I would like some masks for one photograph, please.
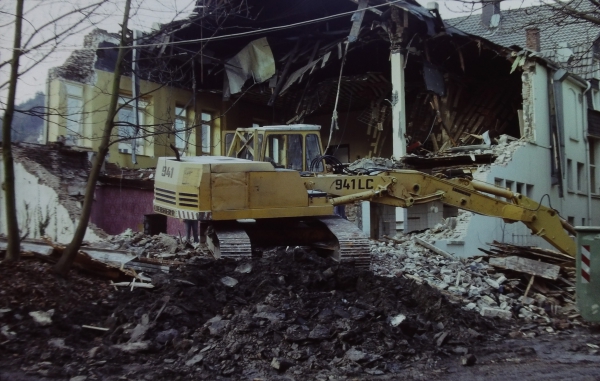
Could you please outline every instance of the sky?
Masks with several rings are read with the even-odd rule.
[[[110,32],[119,32],[125,0],[25,0],[25,14],[23,28],[23,42],[28,42],[30,47],[57,34],[68,31],[52,53],[51,51],[52,43],[48,43],[33,52],[27,52],[23,58],[21,70],[25,72],[20,79],[17,89],[17,104],[31,98],[39,91],[44,92],[48,70],[53,67],[62,65],[72,51],[82,47],[83,37],[95,27],[104,29]],[[149,31],[155,23],[167,23],[177,19],[186,18],[193,9],[196,0],[132,0],[132,15],[128,28]],[[10,59],[12,54],[14,18],[16,0],[0,0],[0,59],[0,64]],[[458,1],[437,1],[443,18],[451,18],[480,12],[478,6],[472,7]],[[4,102],[6,98],[6,86],[2,86],[8,78],[9,66],[5,65],[0,68],[0,110],[4,110]],[[94,11],[94,16],[86,19],[79,13],[64,17],[78,8],[95,5],[99,1],[103,1],[102,5]],[[501,4],[502,10],[531,5],[536,0],[504,0]],[[431,1],[418,0],[424,7]],[[67,30],[74,25],[79,25],[72,30]]]

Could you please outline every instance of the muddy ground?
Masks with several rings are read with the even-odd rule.
[[[395,379],[492,380],[525,379],[531,380],[600,379],[600,334],[594,326],[577,326],[551,334],[538,330],[531,322],[485,318],[450,301],[436,289],[400,277],[378,277],[367,271],[336,263],[311,252],[282,249],[272,255],[247,261],[198,259],[168,274],[152,274],[153,289],[112,286],[109,281],[73,269],[67,281],[53,276],[50,265],[35,259],[26,259],[17,264],[0,264],[0,380],[290,380]]]

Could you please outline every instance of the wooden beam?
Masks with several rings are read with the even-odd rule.
[[[417,237],[415,237],[415,241],[421,245],[438,254],[450,259],[456,259],[456,257],[446,252],[427,242]]]
[[[370,8],[366,9],[368,10],[379,16],[381,16],[383,13],[383,11],[382,11],[377,8]],[[349,0],[356,4],[359,4],[359,0]]]
[[[559,277],[560,266],[550,264],[543,262],[515,256],[510,257],[500,258],[489,258],[489,264],[495,267],[511,270],[527,274],[538,276],[547,279],[555,280]]]
[[[368,5],[369,0],[358,0],[358,7],[357,11],[352,16],[352,20],[353,22],[350,33],[348,37],[348,42],[350,43],[355,42],[358,38],[363,19],[364,19],[365,12],[364,10]]]
[[[283,71],[277,83],[273,93],[269,101],[268,102],[268,106],[273,106],[277,97],[286,81],[291,65],[294,59],[299,48],[300,43],[302,39],[299,38],[289,56]]]

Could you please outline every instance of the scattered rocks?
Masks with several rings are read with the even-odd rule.
[[[237,285],[238,283],[238,281],[231,277],[227,276],[220,279],[221,283],[229,287],[233,287]]]
[[[125,352],[130,353],[136,353],[146,351],[150,348],[150,343],[146,341],[142,342],[138,342],[122,344],[113,345],[112,348]]]
[[[366,378],[379,375],[394,377],[408,367],[426,366],[433,370],[441,357],[457,362],[481,341],[500,339],[515,329],[507,320],[483,318],[480,311],[491,298],[501,310],[511,311],[509,297],[498,293],[483,278],[489,278],[508,286],[511,281],[491,272],[483,261],[457,261],[433,255],[421,247],[413,251],[410,239],[404,239],[387,246],[387,254],[377,256],[376,271],[383,271],[382,262],[395,263],[384,277],[321,257],[314,252],[298,249],[300,255],[290,255],[282,249],[241,264],[230,259],[218,260],[197,257],[193,265],[172,269],[169,274],[152,274],[153,289],[114,288],[106,281],[73,275],[68,287],[62,286],[39,265],[28,273],[40,286],[35,292],[1,279],[0,307],[11,306],[0,322],[5,339],[2,348],[13,353],[24,352],[25,356],[5,358],[18,369],[32,369],[40,360],[54,365],[34,369],[53,372],[64,379],[78,375],[87,375],[89,379],[108,379],[112,368],[137,378],[176,379],[201,375],[206,378],[325,379]],[[41,326],[27,315],[33,311],[46,311],[55,307],[51,325]],[[456,296],[436,286],[446,278],[448,286],[464,288],[464,294]],[[14,308],[8,295],[20,295],[24,303]],[[108,331],[81,329],[82,325],[105,327]],[[235,280],[233,288],[221,280],[228,278]],[[15,274],[32,263],[20,263]],[[9,340],[6,332],[11,332],[20,340]],[[404,274],[420,278],[422,283],[406,278]]]
[[[43,311],[37,311],[29,312],[29,315],[33,318],[34,322],[42,326],[46,326],[51,324],[52,323],[52,319],[51,319],[54,313],[54,309],[52,309],[45,312]]]
[[[477,361],[476,357],[472,354],[469,354],[462,357],[461,358],[461,364],[464,366],[471,366],[475,365],[476,361]]]

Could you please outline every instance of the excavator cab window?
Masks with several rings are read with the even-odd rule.
[[[305,139],[306,141],[306,170],[313,172],[324,172],[323,161],[324,160],[320,159],[322,155],[319,137],[317,134],[308,134]]]
[[[302,135],[296,134],[267,134],[265,153],[265,161],[269,161],[277,168],[284,168],[302,171],[303,156]]]
[[[243,135],[247,143],[243,145],[237,156],[239,158],[250,160],[254,160],[254,153],[253,148],[254,138],[253,134],[245,133]]]

